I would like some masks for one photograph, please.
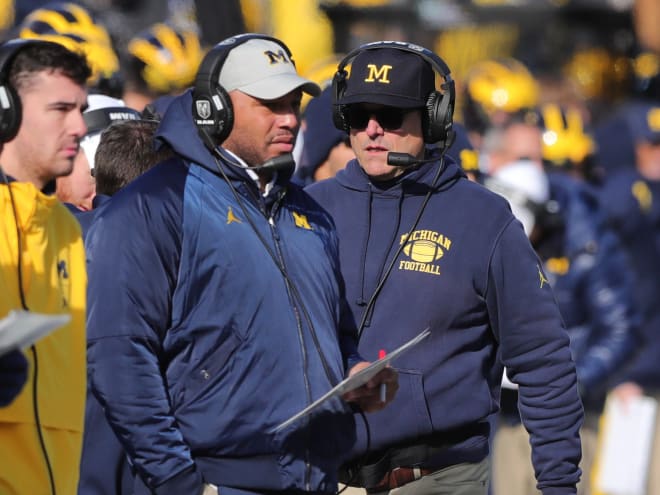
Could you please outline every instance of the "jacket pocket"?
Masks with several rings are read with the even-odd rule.
[[[190,364],[189,370],[182,379],[175,395],[175,410],[196,401],[203,395],[217,395],[221,394],[222,385],[232,369],[232,359],[243,341],[231,331],[226,333],[226,337],[219,343],[215,343],[212,351],[202,358]]]
[[[382,410],[366,416],[369,426],[371,441],[370,449],[376,449],[383,445],[397,443],[401,441],[430,434],[433,428],[427,405],[423,381],[423,375],[420,371],[404,370],[398,369],[399,377],[399,389],[393,402]],[[366,447],[366,432],[364,427],[359,427],[359,438],[358,445]],[[358,425],[363,425],[363,420],[359,418],[355,420]],[[396,428],[391,427],[396,424]]]

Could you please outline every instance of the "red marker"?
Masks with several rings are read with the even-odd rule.
[[[387,391],[386,384],[384,382],[380,384],[380,401],[383,403],[387,402],[386,401],[386,395]],[[378,354],[378,358],[379,360],[384,359],[386,355],[386,351],[384,349],[380,349]]]

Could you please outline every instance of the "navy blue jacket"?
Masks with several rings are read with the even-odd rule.
[[[540,263],[519,222],[515,220],[505,199],[466,179],[454,161],[447,159],[446,168],[439,174],[439,162],[424,164],[387,184],[372,184],[355,159],[337,177],[308,186],[306,190],[331,213],[337,227],[340,243],[340,259],[349,304],[356,321],[362,321],[365,309],[391,264],[392,268],[375,301],[372,312],[366,316],[359,344],[360,353],[368,359],[376,359],[379,349],[393,349],[430,326],[432,334],[423,344],[395,361],[400,387],[394,402],[382,411],[368,416],[371,451],[418,441],[429,435],[449,444],[443,462],[451,464],[484,459],[488,452],[489,418],[497,412],[503,363],[508,368],[511,379],[520,385],[520,408],[534,448],[533,460],[543,494],[574,493],[579,476],[580,444],[578,432],[583,416],[568,339],[553,294]],[[356,458],[367,450],[366,433],[358,421],[359,442],[353,454]],[[430,198],[416,226],[415,221],[430,190]],[[459,440],[449,440],[458,431],[464,433]]]
[[[589,185],[576,181],[566,173],[548,173],[551,196],[558,204],[562,221],[560,226],[547,232],[537,249],[543,261],[571,340],[571,348],[576,365],[583,400],[597,407],[612,381],[631,357],[639,344],[638,336],[639,316],[634,298],[635,278],[628,258],[616,234],[605,223],[596,192]]]
[[[88,382],[88,387],[85,408],[85,423],[78,489],[78,495],[111,495],[128,494],[132,492],[133,478],[127,460],[125,452],[117,437],[110,427],[106,418],[102,407],[94,395]],[[84,240],[94,219],[111,198],[109,196],[97,194],[93,199],[93,210],[83,211],[77,209],[74,213],[81,226]]]
[[[626,369],[622,381],[633,381],[650,390],[660,390],[660,367],[657,360],[660,355],[660,306],[657,301],[660,290],[660,181],[651,181],[642,177],[636,169],[632,168],[628,170],[623,170],[609,177],[601,192],[602,204],[610,223],[619,234],[623,244],[629,255],[636,277],[636,300],[642,313],[641,333],[643,341],[633,363]]]
[[[82,229],[83,239],[85,238],[89,229],[101,206],[102,206],[110,200],[110,196],[97,194],[92,201],[92,210],[84,211],[77,209],[73,211],[74,215],[79,222]]]
[[[192,100],[189,91],[170,103],[156,136],[171,146],[180,157],[161,163],[118,192],[94,220],[87,237],[89,249],[88,366],[91,387],[128,454],[136,473],[136,493],[177,494],[198,492],[203,481],[222,486],[260,490],[306,490],[333,492],[336,488],[336,471],[342,455],[354,442],[354,419],[342,400],[328,401],[323,411],[274,434],[270,430],[324,394],[345,376],[345,371],[358,361],[353,325],[340,332],[342,291],[336,234],[329,216],[301,189],[279,181],[265,199],[244,170],[215,159],[204,146],[191,119]]]

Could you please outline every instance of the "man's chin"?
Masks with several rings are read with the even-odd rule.
[[[379,163],[369,163],[365,166],[363,168],[368,176],[372,179],[378,181],[383,181],[390,180],[396,177],[403,172],[397,167],[391,166],[386,164],[379,161]]]
[[[72,159],[70,162],[68,161],[62,163],[57,169],[53,170],[53,177],[57,178],[58,177],[64,177],[68,176],[72,173],[74,168],[74,163]]]

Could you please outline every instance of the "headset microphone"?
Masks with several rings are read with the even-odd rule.
[[[280,172],[285,171],[292,171],[295,167],[295,161],[291,153],[287,153],[285,154],[276,156],[267,160],[262,164],[258,166],[250,167],[250,170],[257,171],[276,171]]]
[[[428,159],[418,159],[411,155],[407,153],[393,152],[388,152],[387,157],[387,164],[392,166],[407,167],[412,166],[423,163],[438,161],[440,157],[436,157]]]

